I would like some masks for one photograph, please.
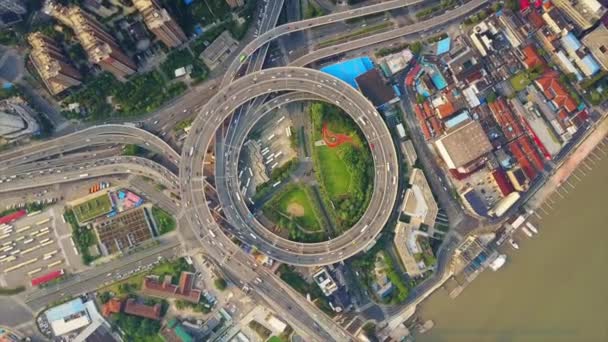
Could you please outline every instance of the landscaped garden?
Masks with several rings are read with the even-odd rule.
[[[315,143],[313,149],[313,159],[315,171],[320,187],[325,207],[332,217],[336,227],[340,232],[346,230],[358,221],[365,211],[369,202],[373,188],[373,163],[370,150],[365,141],[363,135],[353,120],[337,107],[323,103],[313,103],[310,110],[313,129],[313,139]]]
[[[306,184],[289,184],[277,194],[265,205],[263,209],[265,216],[273,221],[280,227],[289,231],[289,236],[291,240],[306,242],[321,241],[325,239],[325,235],[322,229],[319,210],[316,204],[312,189]]]
[[[80,204],[73,207],[74,214],[80,223],[86,222],[92,219],[107,213],[111,210],[112,205],[108,194],[104,194],[88,200]]]

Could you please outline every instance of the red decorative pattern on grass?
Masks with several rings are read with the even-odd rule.
[[[342,134],[335,133],[329,130],[326,123],[324,123],[322,130],[323,139],[325,143],[328,147],[333,148],[337,147],[345,143],[351,143],[352,139],[350,136]]]

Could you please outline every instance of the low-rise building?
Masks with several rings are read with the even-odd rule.
[[[535,80],[536,85],[543,91],[543,93],[553,106],[553,110],[565,109],[569,113],[575,112],[578,106],[576,102],[560,82],[557,73],[551,70],[547,70],[539,78]]]
[[[589,50],[594,57],[604,70],[608,70],[608,29],[605,24],[600,24],[592,31],[582,38],[582,42]]]
[[[141,291],[148,295],[163,298],[172,298],[184,300],[194,303],[199,303],[201,295],[201,290],[195,289],[193,288],[194,278],[194,273],[188,272],[182,272],[179,280],[178,285],[172,285],[172,277],[168,275],[165,276],[162,283],[157,276],[148,276],[144,278]]]
[[[391,76],[406,68],[409,64],[413,57],[412,53],[408,48],[393,54],[388,55],[381,59],[379,64],[380,66],[387,76]]]
[[[360,90],[371,102],[376,108],[381,108],[386,105],[394,103],[398,101],[398,98],[392,88],[383,78],[379,70],[374,68],[355,78],[356,85]]]
[[[77,298],[75,299],[54,307],[46,311],[45,314],[46,318],[49,323],[54,335],[58,337],[82,328],[90,324],[91,322],[86,306],[81,298]]]
[[[238,41],[233,38],[229,31],[225,30],[201,53],[200,57],[204,62],[210,69],[214,69],[217,65],[221,63],[223,59],[227,57],[232,53],[238,48]]]
[[[478,121],[474,120],[469,121],[459,125],[449,131],[435,142],[436,147],[449,169],[455,169],[462,173],[467,173],[473,170],[477,167],[484,161],[484,157],[492,150],[492,146],[486,134]]]
[[[313,274],[313,278],[316,284],[320,287],[323,292],[325,296],[329,296],[339,289],[337,285],[329,273],[326,268],[321,268]]]
[[[151,239],[153,235],[152,226],[149,220],[149,215],[146,215],[145,208],[138,208],[118,214],[115,216],[94,224],[94,229],[96,233],[99,243],[101,251],[104,255],[108,255],[123,251],[133,247],[147,240]]]
[[[190,334],[176,318],[172,318],[160,331],[160,335],[165,342],[190,342],[194,341],[194,337]]]
[[[124,306],[124,312],[127,314],[154,320],[160,320],[161,316],[161,304],[156,304],[152,306],[143,304],[137,303],[135,299],[129,298],[126,302]]]
[[[600,70],[600,66],[596,60],[592,56],[581,43],[571,31],[561,38],[562,45],[568,53],[570,57],[575,63],[580,70],[588,77],[595,75]]]

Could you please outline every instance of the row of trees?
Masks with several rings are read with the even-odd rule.
[[[84,88],[66,98],[65,103],[79,103],[83,111],[64,111],[64,116],[71,119],[83,119],[100,120],[113,116],[137,116],[155,110],[167,101],[186,91],[186,86],[183,82],[167,83],[160,72],[152,71],[147,73],[136,75],[126,82],[119,82],[111,73],[103,73],[88,82]]]
[[[65,220],[69,223],[72,229],[72,237],[81,256],[83,261],[86,265],[90,264],[95,258],[89,253],[89,248],[97,243],[95,236],[91,230],[86,228],[79,225],[73,212],[71,209],[65,211],[64,216]]]

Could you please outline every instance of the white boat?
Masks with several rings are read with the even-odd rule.
[[[514,249],[519,249],[519,246],[515,240],[511,239],[509,239],[509,242]]]
[[[529,237],[533,237],[533,235],[531,231],[526,227],[522,227],[521,230]]]
[[[502,267],[506,262],[507,257],[505,254],[501,254],[489,264],[489,267],[494,271],[496,271]]]
[[[539,232],[537,228],[529,222],[526,222],[526,225],[529,230],[535,234],[538,234]]]

